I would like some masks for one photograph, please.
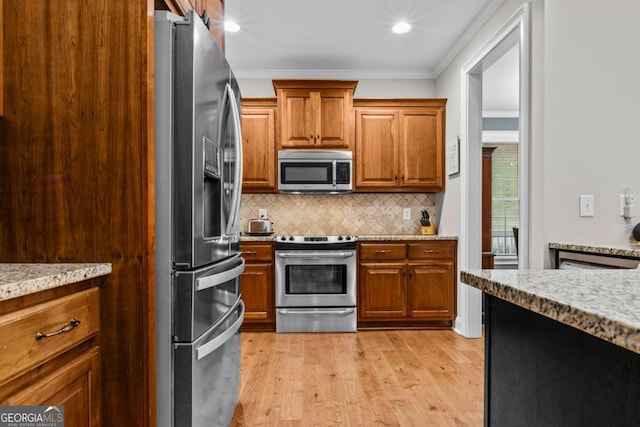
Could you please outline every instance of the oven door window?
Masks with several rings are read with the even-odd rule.
[[[317,163],[303,162],[299,163],[289,162],[281,165],[281,182],[284,184],[333,184],[332,169],[332,163],[330,162]]]
[[[347,293],[347,265],[287,265],[285,272],[285,287],[287,295],[303,295],[320,294],[343,295]]]

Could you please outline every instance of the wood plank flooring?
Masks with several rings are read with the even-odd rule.
[[[483,339],[466,339],[449,330],[396,330],[392,331],[360,331],[355,333],[299,334],[279,334],[267,332],[242,332],[241,381],[240,397],[231,426],[463,426],[481,426],[483,422]]]

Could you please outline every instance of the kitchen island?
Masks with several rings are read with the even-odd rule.
[[[501,270],[480,270],[461,273],[461,281],[485,292],[485,426],[613,426],[640,425],[640,270],[553,270],[531,271]]]

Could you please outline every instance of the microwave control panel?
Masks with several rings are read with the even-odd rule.
[[[349,184],[351,181],[351,167],[350,163],[338,162],[336,165],[336,184]]]

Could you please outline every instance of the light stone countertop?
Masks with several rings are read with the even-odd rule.
[[[6,300],[66,285],[109,274],[113,271],[110,263],[45,263],[41,264],[33,263],[0,263],[0,301]]]
[[[414,234],[416,235],[357,235],[358,241],[389,241],[412,240],[458,240],[457,236],[431,235]],[[241,242],[250,242],[275,241],[275,235],[267,236],[255,236],[244,234],[241,237]]]
[[[529,310],[578,329],[636,353],[640,354],[640,270],[541,270],[537,271],[499,270],[461,271],[461,281],[484,292]]]
[[[553,242],[549,244],[549,248],[553,249],[580,252],[595,254],[624,257],[640,258],[640,245],[628,243],[559,243]]]

